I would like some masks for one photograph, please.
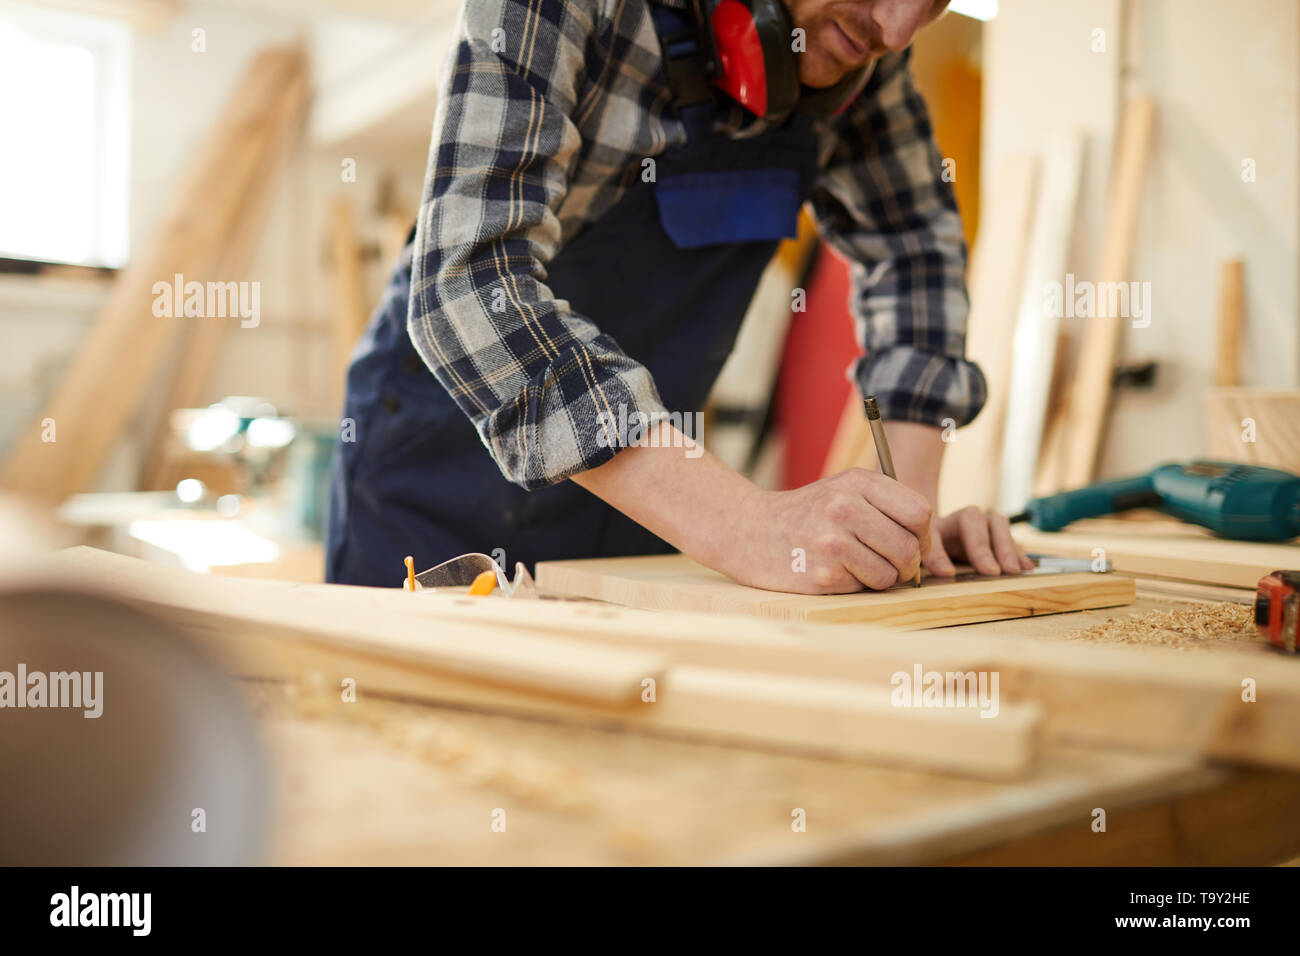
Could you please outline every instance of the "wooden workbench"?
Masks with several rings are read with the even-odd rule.
[[[1300,774],[1213,766],[1172,756],[1049,747],[1030,776],[1018,781],[984,781],[739,749],[363,696],[355,705],[336,705],[337,694],[298,685],[259,683],[248,687],[265,727],[279,785],[271,862],[291,864],[707,864],[730,863],[1269,864],[1300,856]],[[1148,592],[1132,607],[969,626],[971,632],[1049,641],[1104,618],[1171,604]],[[1095,808],[1106,810],[1106,832],[1092,830]],[[800,809],[807,820],[803,833],[791,824]],[[504,810],[505,831],[492,829]]]

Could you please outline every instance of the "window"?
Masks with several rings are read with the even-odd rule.
[[[0,2],[0,128],[5,132],[0,143],[0,257],[44,260],[98,266],[123,266],[128,256],[129,162],[130,31],[124,24]]]

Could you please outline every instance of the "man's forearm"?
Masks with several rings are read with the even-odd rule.
[[[842,593],[868,587],[885,589],[901,579],[911,579],[931,546],[931,507],[919,493],[885,477],[856,468],[797,489],[768,493],[709,454],[683,455],[681,435],[669,425],[659,425],[652,446],[626,447],[607,463],[577,475],[572,479],[697,561],[744,584],[774,590],[810,593]],[[902,439],[908,464],[914,459],[911,436]]]
[[[670,426],[661,424],[656,447],[640,446],[625,449],[608,463],[575,476],[572,480],[680,549],[715,567],[726,542],[716,540],[710,530],[723,523],[718,520],[737,507],[756,486],[707,452],[694,458],[683,455],[683,448],[691,445]],[[944,447],[940,428],[911,422],[892,422],[885,425],[899,481],[923,495],[932,505],[936,504],[939,473]],[[854,464],[869,468],[871,459]]]
[[[652,430],[653,444],[625,448],[606,464],[574,476],[572,480],[682,551],[715,570],[727,572],[728,544],[723,530],[735,524],[731,517],[756,486],[706,451],[688,458],[682,450],[694,445],[672,426],[663,423]]]
[[[899,482],[924,495],[938,514],[937,499],[940,467],[945,446],[940,429],[929,425],[902,421],[886,423],[885,427]]]

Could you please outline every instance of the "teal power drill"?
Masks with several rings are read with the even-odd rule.
[[[1189,464],[1167,464],[1139,477],[1100,483],[1034,500],[1010,521],[1027,521],[1038,530],[1057,531],[1078,519],[1101,516],[1138,508],[1152,508],[1204,527],[1224,538],[1251,541],[1285,541],[1300,536],[1300,476],[1276,469],[1219,461],[1196,461]]]

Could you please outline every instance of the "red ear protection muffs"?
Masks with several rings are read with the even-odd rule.
[[[697,24],[708,22],[710,29],[702,30],[704,47],[711,55],[715,84],[758,117],[780,123],[796,108],[819,115],[831,115],[844,109],[859,94],[869,78],[874,63],[853,72],[828,89],[808,90],[800,87],[797,54],[793,49],[793,24],[783,0],[694,0]]]

